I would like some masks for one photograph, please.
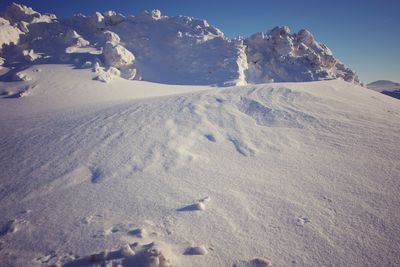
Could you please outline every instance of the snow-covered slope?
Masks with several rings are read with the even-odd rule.
[[[163,85],[117,78],[109,85],[92,80],[97,75],[89,70],[78,70],[66,65],[35,65],[23,71],[26,81],[0,83],[4,98],[0,99],[0,266],[88,266],[92,264],[100,266],[267,266],[267,259],[275,266],[399,266],[400,225],[400,164],[400,108],[398,100],[343,81],[267,84],[220,88]],[[24,96],[19,98],[11,98],[19,92]]]
[[[350,82],[359,83],[357,75],[337,60],[326,46],[315,41],[311,33],[305,30],[290,35],[288,27],[278,27],[265,33],[258,33],[246,39],[229,39],[218,29],[210,25],[206,21],[184,16],[169,17],[161,15],[159,10],[147,11],[138,16],[124,16],[113,11],[99,12],[92,16],[77,15],[66,19],[58,19],[52,14],[41,14],[23,5],[14,4],[0,14],[0,42],[3,46],[0,51],[5,61],[4,65],[9,67],[24,68],[33,63],[72,63],[77,67],[92,65],[98,62],[106,69],[113,67],[106,76],[119,76],[129,79],[141,79],[149,81],[176,84],[231,85],[243,85],[247,83],[261,83],[273,81],[313,81],[339,78]],[[109,81],[104,75],[99,80]]]
[[[386,80],[377,80],[379,81],[372,82],[368,84],[367,85],[368,88],[381,93],[400,99],[400,83],[398,83]]]

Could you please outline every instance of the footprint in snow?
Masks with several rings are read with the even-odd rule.
[[[104,217],[103,216],[99,214],[94,214],[96,215],[90,215],[86,217],[85,217],[80,221],[84,224],[89,224],[99,222],[100,218]]]
[[[249,261],[240,261],[233,264],[233,267],[271,267],[273,266],[271,261],[265,258],[255,258]]]
[[[59,255],[54,251],[53,251],[49,254],[40,256],[34,259],[34,261],[38,262],[41,266],[49,266],[60,267],[65,265],[62,263],[70,262],[78,258],[78,256],[72,253],[71,252],[63,255]]]
[[[210,201],[211,199],[210,197],[206,197],[204,198],[199,200],[195,203],[178,209],[176,210],[182,212],[195,211],[201,211],[205,210],[206,206],[206,203]]]
[[[299,216],[296,220],[296,222],[295,222],[297,226],[304,226],[306,224],[311,222],[312,221],[308,218],[303,216]]]
[[[176,255],[171,248],[167,244],[160,242],[153,242],[149,244],[141,245],[137,243],[131,244],[123,244],[119,249],[112,251],[104,250],[104,251],[86,256],[70,261],[63,265],[64,267],[85,266],[141,266],[164,267],[170,267],[175,266]]]
[[[253,156],[255,153],[255,151],[242,141],[242,140],[230,137],[228,139],[234,146],[237,152],[241,155],[247,157]]]
[[[109,228],[102,230],[98,231],[96,237],[105,237],[111,235],[120,233],[125,232],[127,232],[127,227],[125,225],[121,224],[117,224]]]
[[[208,252],[204,245],[200,246],[193,246],[189,247],[185,250],[184,255],[206,255]]]
[[[256,258],[251,261],[251,265],[249,266],[256,267],[272,267],[272,264],[270,260],[262,258]]]
[[[143,228],[138,228],[133,230],[132,230],[128,232],[131,235],[141,238],[143,238],[147,236],[147,231]]]
[[[91,169],[91,182],[94,183],[100,183],[102,180],[104,176],[104,173],[102,169],[98,167],[95,167]]]
[[[24,225],[28,224],[28,221],[27,221],[23,219],[15,219],[10,221],[0,229],[0,237],[5,235],[14,233],[21,229]]]
[[[213,142],[214,142],[215,144],[216,140],[213,134],[205,134],[204,136],[206,137],[208,141]]]
[[[220,104],[224,102],[225,101],[221,98],[216,98],[216,102],[220,103]]]

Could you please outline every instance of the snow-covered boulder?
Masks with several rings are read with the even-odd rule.
[[[84,47],[90,45],[90,42],[86,40],[74,30],[69,30],[65,36],[64,41],[65,39],[66,44],[69,46]]]
[[[161,11],[157,9],[153,9],[155,10],[149,11],[147,10],[142,13],[143,18],[144,17],[147,17],[152,19],[155,20],[159,20],[161,17]]]
[[[30,50],[23,50],[22,53],[24,57],[24,59],[31,62],[36,60],[36,59],[40,58],[40,55],[36,54],[38,53],[35,53],[33,49],[28,49]]]
[[[306,46],[311,46],[314,42],[314,38],[312,34],[308,31],[304,29],[301,29],[296,35],[296,41],[300,43],[302,43]]]
[[[8,20],[12,23],[17,23],[23,21],[30,23],[43,22],[49,22],[56,19],[56,16],[52,14],[45,14],[43,15],[38,12],[35,11],[31,8],[21,4],[12,3],[5,11],[0,14],[0,15]]]
[[[20,35],[24,33],[17,27],[10,25],[10,23],[7,19],[0,17],[0,51],[3,45],[7,45],[11,43],[17,44],[20,38]]]
[[[156,20],[160,19],[161,17],[161,11],[157,9],[155,9],[150,12],[152,13],[150,13],[152,18]]]
[[[102,55],[106,64],[113,67],[117,68],[121,68],[132,64],[135,58],[133,54],[131,52],[121,45],[112,43],[112,42],[107,41],[103,49],[103,53]]]
[[[90,30],[94,31],[95,30],[101,30],[105,28],[105,21],[104,17],[100,12],[96,12],[93,16],[87,18],[84,16],[83,15],[84,20],[83,22],[85,26],[88,26]]]
[[[104,22],[106,26],[114,26],[119,24],[125,20],[125,17],[121,14],[117,13],[114,11],[105,11],[107,12],[103,12]]]
[[[121,77],[126,79],[129,80],[141,80],[141,77],[137,75],[137,70],[134,68],[127,68],[129,69],[125,69],[121,71]]]
[[[104,32],[104,36],[106,40],[106,41],[110,42],[114,44],[119,44],[120,42],[120,37],[115,33],[111,31],[106,31]]]
[[[35,18],[36,19],[40,18],[41,14],[35,11],[31,8],[24,5],[16,4],[17,3],[12,3],[1,15],[12,23],[16,23],[20,21],[31,22],[33,22]]]
[[[17,23],[17,26],[22,32],[27,33],[29,32],[29,28],[28,27],[29,23],[24,21],[21,21]]]
[[[106,70],[103,68],[97,63],[94,66],[93,70],[97,75],[95,78],[95,79],[103,82],[108,83],[114,79],[115,77],[119,77],[121,74],[120,70],[119,70],[114,67],[110,67]]]

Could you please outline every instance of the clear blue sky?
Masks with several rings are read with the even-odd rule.
[[[137,15],[143,11],[157,8],[165,15],[186,15],[206,19],[211,24],[222,30],[227,36],[232,37],[239,35],[246,36],[259,31],[265,31],[277,25],[288,25],[293,32],[303,28],[310,30],[319,41],[324,43],[333,50],[334,55],[358,73],[362,81],[369,82],[379,79],[387,79],[400,82],[400,0],[275,0],[197,0],[99,0],[22,0],[14,2],[25,4],[40,12],[47,12],[54,13],[61,18],[77,13],[92,14],[96,11],[114,10],[126,15]],[[0,0],[0,9],[3,9],[13,1]]]

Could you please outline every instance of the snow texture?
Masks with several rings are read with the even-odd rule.
[[[280,27],[245,38],[230,39],[206,21],[185,16],[165,17],[159,10],[147,11],[137,16],[125,16],[114,11],[98,12],[91,16],[78,15],[58,19],[55,15],[39,13],[23,5],[13,4],[0,14],[0,146],[0,266],[136,266],[140,267],[203,266],[399,266],[400,228],[400,166],[400,108],[398,100],[360,86],[356,74],[337,60],[326,46],[315,41],[311,33],[305,30],[291,34],[288,27]],[[368,85],[373,88],[395,88],[398,84],[384,81]]]
[[[398,140],[400,133],[400,109],[398,100],[347,82],[334,80],[303,83],[275,83],[223,88],[200,86],[165,85],[141,81],[129,81],[116,76],[108,85],[92,80],[98,75],[90,69],[80,69],[64,64],[39,64],[13,73],[29,80],[0,82],[0,211],[0,260],[2,266],[245,266],[316,266],[398,266],[400,262],[398,250],[400,243],[400,194],[400,146]],[[203,247],[208,254],[195,256],[185,253],[189,247]],[[204,203],[205,210],[181,209],[194,203]],[[135,229],[145,229],[141,235]]]

